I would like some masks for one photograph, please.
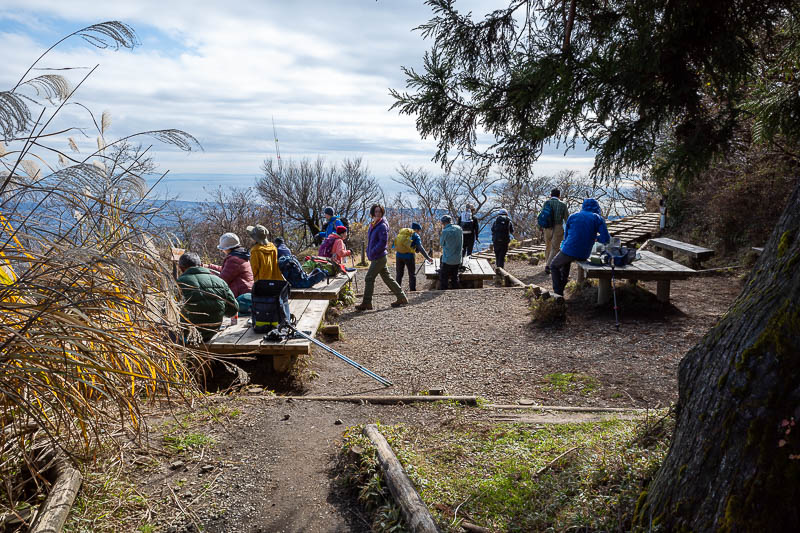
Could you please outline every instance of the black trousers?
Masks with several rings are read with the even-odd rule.
[[[416,291],[416,275],[415,258],[413,257],[409,259],[403,259],[396,255],[396,281],[402,288],[402,280],[406,269],[408,270],[409,278],[409,291]]]
[[[444,263],[440,263],[439,276],[439,290],[456,289],[460,289],[459,274],[460,264],[452,265]]]
[[[474,232],[472,232],[463,234],[462,258],[468,255],[472,255],[474,247],[475,241],[475,236]]]
[[[496,267],[504,268],[506,254],[507,254],[509,242],[494,242],[493,245],[494,245],[495,261]]]
[[[551,275],[554,293],[563,296],[566,285],[569,279],[569,273],[572,262],[579,260],[562,252],[560,250],[550,263]]]

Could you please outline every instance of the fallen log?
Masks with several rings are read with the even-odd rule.
[[[525,287],[525,284],[521,282],[518,278],[514,277],[502,268],[497,266],[496,273],[504,279],[506,286],[514,286]]]
[[[426,402],[448,401],[460,403],[473,406],[477,406],[477,396],[447,396],[425,395],[399,396],[371,396],[360,395],[356,396],[288,396],[266,397],[265,398],[285,399],[315,401],[325,401],[358,403],[365,402],[375,404],[394,404],[403,403]]]
[[[490,529],[470,523],[471,522],[462,521],[461,526],[466,532],[471,533],[493,533]]]
[[[71,508],[80,488],[82,481],[82,476],[80,472],[69,464],[66,459],[59,459],[56,468],[56,479],[45,501],[41,506],[28,533],[60,533],[65,523]]]
[[[631,408],[598,407],[564,406],[529,405],[489,404],[484,406],[488,409],[508,410],[515,409],[523,409],[546,410],[572,412],[619,412],[623,413],[632,412],[640,412],[655,411],[655,409]]]
[[[415,533],[437,533],[438,529],[430,513],[414,487],[394,453],[386,440],[374,424],[367,424],[362,432],[368,437],[376,447],[379,462],[383,471],[388,486],[395,502],[399,504],[401,511],[410,530]]]

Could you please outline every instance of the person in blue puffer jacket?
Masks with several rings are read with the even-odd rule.
[[[583,201],[581,212],[572,214],[567,220],[563,239],[559,252],[550,264],[553,287],[553,291],[556,295],[563,296],[564,289],[568,281],[570,268],[573,261],[580,261],[588,259],[595,241],[605,244],[610,243],[610,238],[605,221],[602,216],[599,203],[594,198],[588,198]]]

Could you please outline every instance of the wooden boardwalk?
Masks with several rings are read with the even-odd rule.
[[[273,363],[276,370],[285,371],[291,365],[291,358],[298,355],[311,353],[311,342],[305,339],[293,339],[280,342],[272,342],[263,340],[264,334],[256,334],[253,330],[246,317],[241,317],[237,325],[228,327],[217,334],[206,346],[209,352],[219,354],[234,355],[273,356]],[[297,329],[315,335],[324,317],[329,304],[329,300],[317,300],[295,299],[290,301],[290,311],[298,320]]]
[[[474,288],[481,288],[483,285],[483,281],[492,280],[496,275],[493,268],[486,259],[478,258],[471,256],[467,264],[467,270],[460,273],[459,278],[463,281],[467,281],[472,283]],[[438,268],[441,261],[437,258],[431,263],[425,262],[425,275],[428,280],[439,280]]]
[[[614,279],[626,279],[640,281],[657,281],[657,296],[659,300],[665,303],[669,301],[670,287],[670,281],[684,279],[696,274],[695,270],[670,260],[653,252],[641,251],[641,259],[622,267],[614,267]],[[584,277],[599,279],[598,296],[598,303],[603,304],[611,298],[611,280],[612,270],[610,265],[594,265],[587,261],[576,262],[579,270],[578,275],[579,282]]]
[[[300,288],[291,288],[290,293],[290,299],[321,300],[335,300],[337,299],[347,283],[355,277],[356,271],[339,274],[329,282],[324,280],[309,288],[302,289]]]
[[[606,222],[609,233],[612,237],[620,237],[622,245],[630,247],[635,243],[643,241],[657,235],[660,231],[660,213],[642,213]]]

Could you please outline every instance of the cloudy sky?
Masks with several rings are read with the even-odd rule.
[[[186,199],[203,199],[205,189],[220,185],[251,186],[263,160],[276,154],[271,125],[274,116],[282,159],[323,156],[332,161],[361,155],[388,190],[393,190],[390,178],[400,163],[440,171],[430,160],[435,150],[433,140],[420,140],[412,118],[390,111],[389,89],[406,87],[400,66],[419,67],[424,52],[429,46],[413,28],[430,19],[431,11],[421,0],[205,1],[146,1],[100,3],[93,0],[4,0],[0,6],[0,49],[5,51],[0,87],[11,88],[40,53],[63,36],[88,25],[107,20],[119,20],[135,28],[142,45],[132,50],[99,50],[74,37],[51,52],[38,66],[51,68],[100,66],[77,91],[75,99],[98,115],[107,109],[113,118],[109,139],[151,129],[176,128],[189,132],[201,142],[204,152],[185,154],[155,143],[152,150],[160,170],[170,172],[158,193],[176,195]],[[585,151],[564,157],[552,148],[539,160],[537,172],[545,175],[567,167],[587,171],[593,160]],[[481,15],[503,3],[492,0],[474,1],[458,0],[459,9]],[[91,121],[80,107],[70,106],[61,121],[91,126]],[[87,137],[75,136],[83,151],[95,146],[95,133],[87,129]],[[88,70],[84,68],[65,72],[76,84]]]

